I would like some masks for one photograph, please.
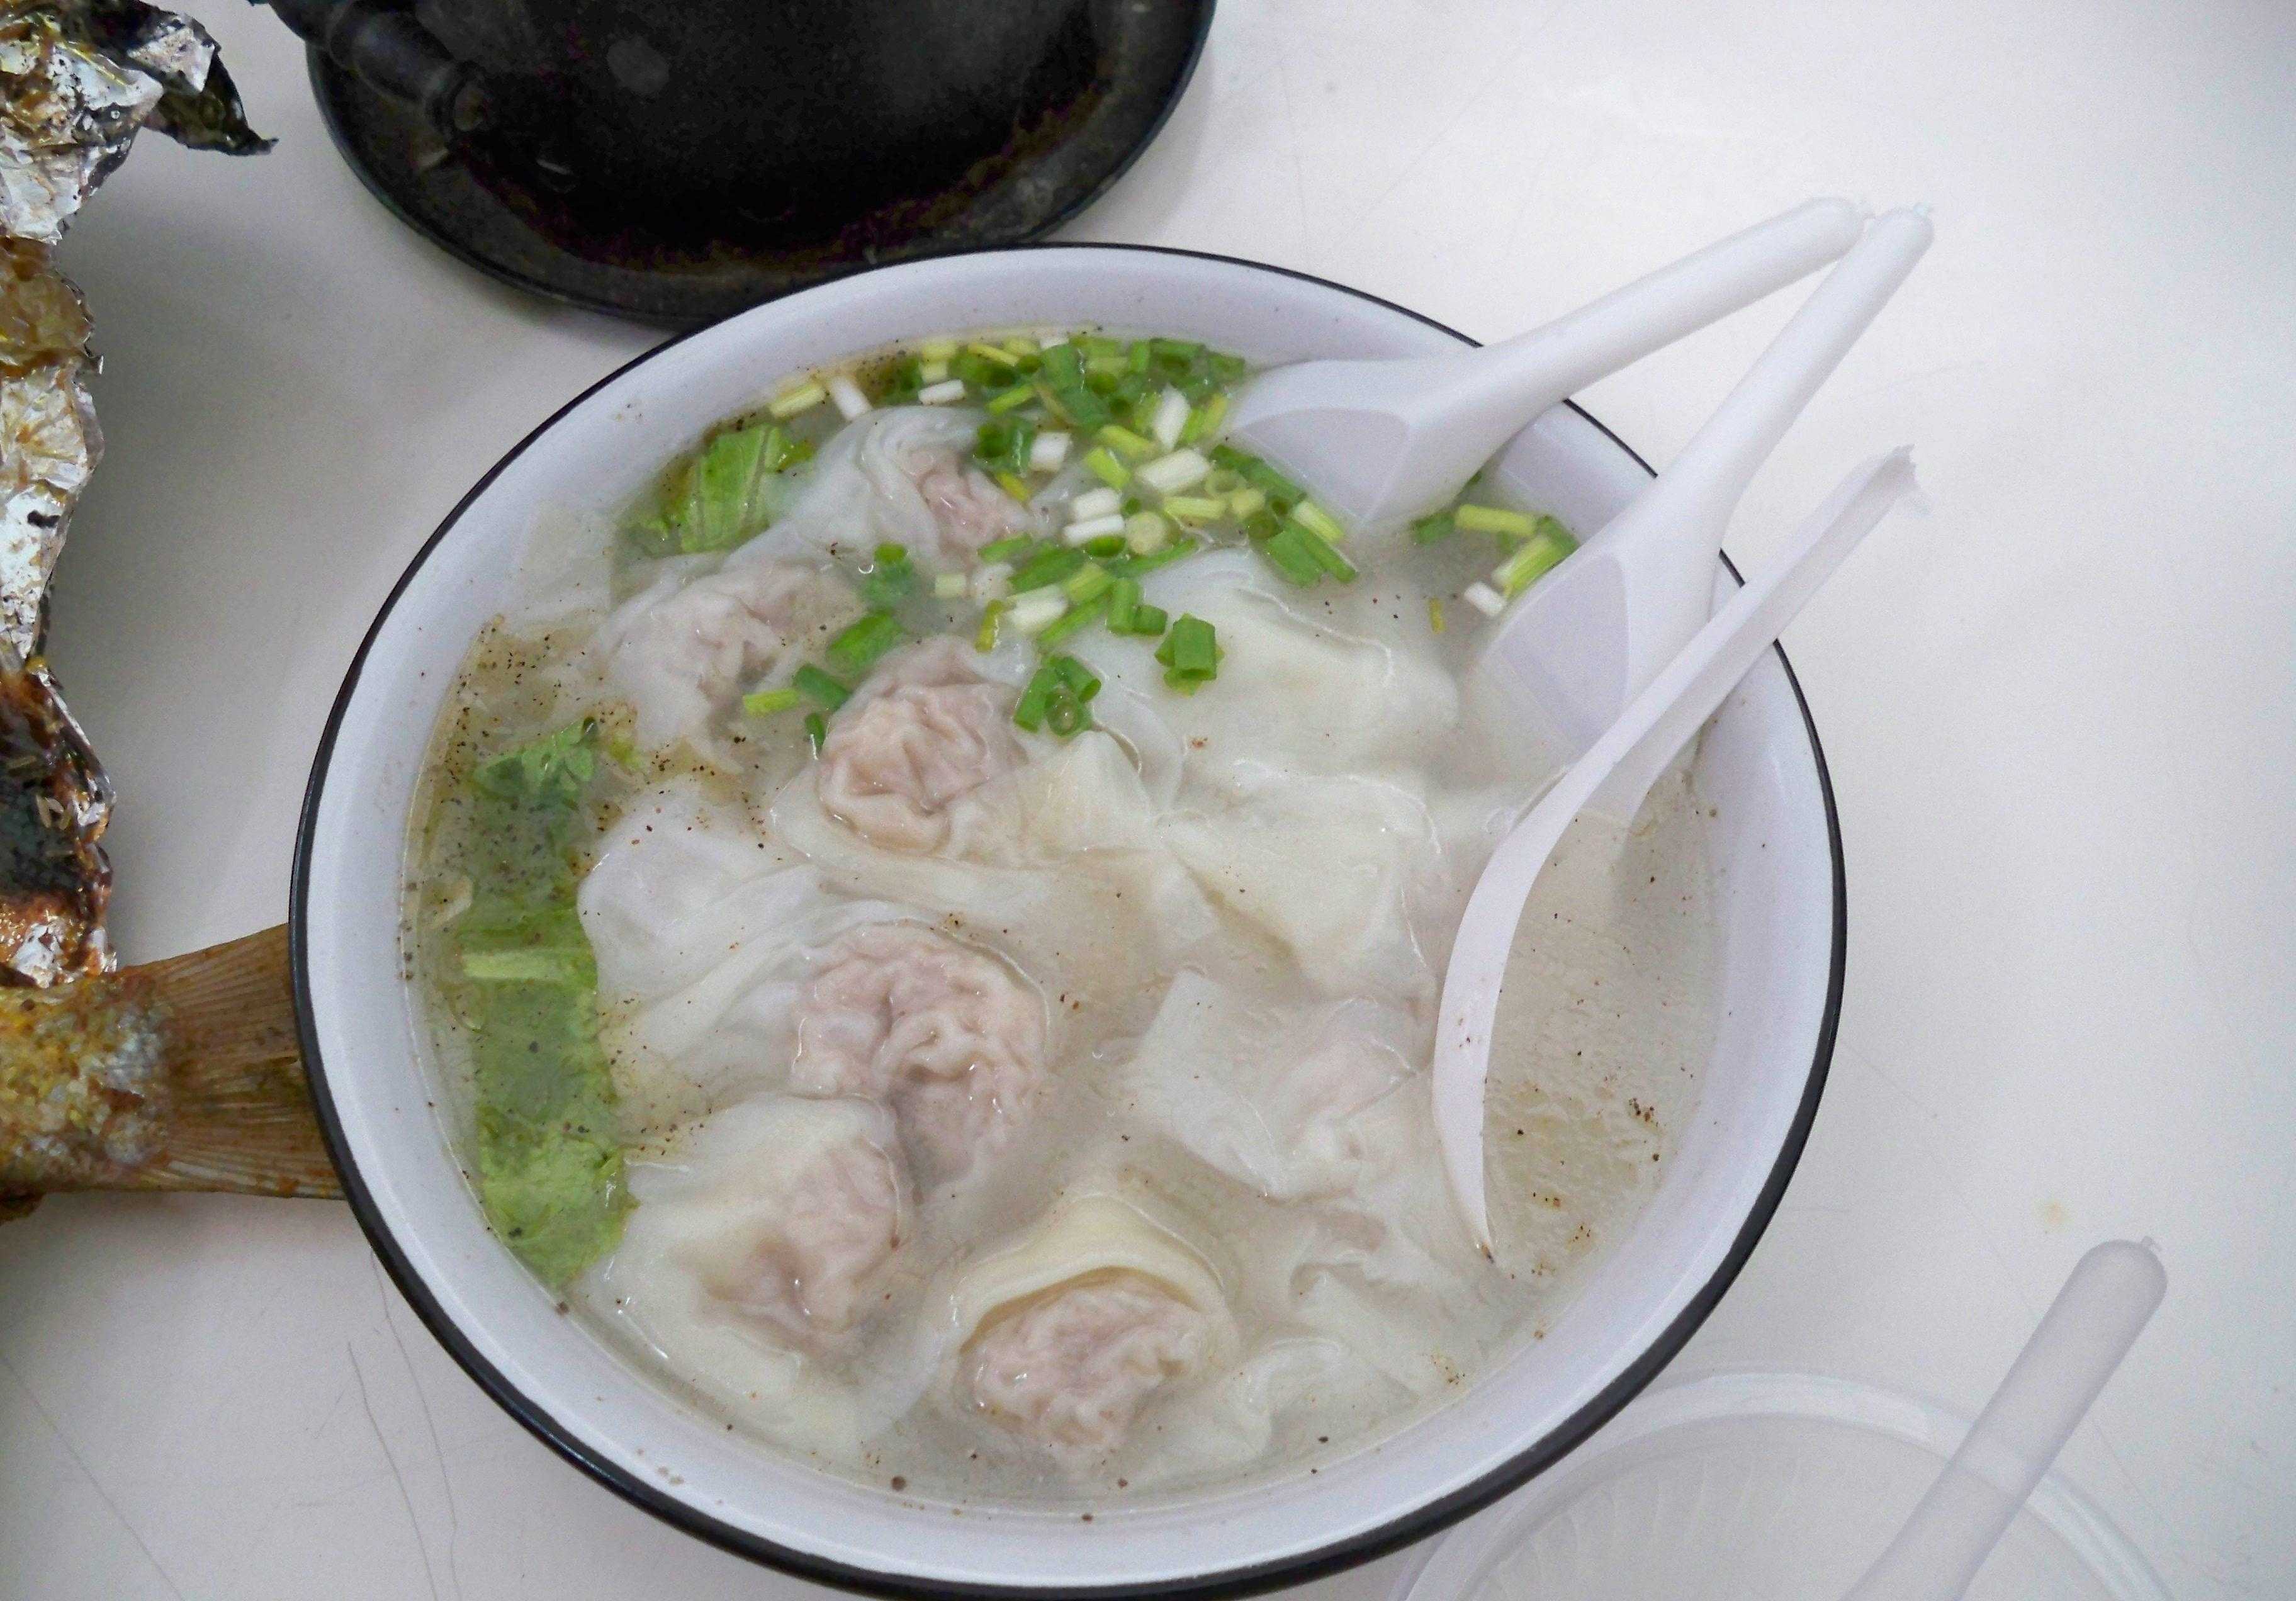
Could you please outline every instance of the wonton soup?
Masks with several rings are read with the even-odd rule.
[[[1427,1101],[1433,1014],[1453,928],[1488,852],[1556,765],[1469,670],[1480,627],[1573,547],[1554,520],[1469,486],[1458,505],[1407,527],[1348,531],[1274,467],[1221,443],[1220,419],[1245,364],[1190,342],[1070,330],[934,340],[796,380],[666,466],[653,492],[611,525],[564,517],[537,530],[518,603],[476,641],[434,733],[415,827],[406,934],[466,1163],[495,1232],[605,1340],[724,1425],[852,1479],[947,1499],[1075,1503],[1297,1469],[1376,1441],[1543,1329],[1594,1259],[1626,1235],[1691,1115],[1712,1041],[1715,914],[1700,808],[1685,777],[1662,782],[1629,836],[1590,819],[1570,833],[1524,917],[1502,1004],[1486,1128],[1496,1260],[1477,1252],[1447,1194]]]

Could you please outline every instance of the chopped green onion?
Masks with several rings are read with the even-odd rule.
[[[1330,513],[1310,498],[1301,501],[1292,512],[1292,518],[1321,538],[1335,546],[1344,542],[1348,532]]]
[[[1111,571],[1117,576],[1141,576],[1189,555],[1201,547],[1201,541],[1192,536],[1185,536],[1152,553],[1128,556],[1109,564]]]
[[[872,605],[883,610],[919,590],[922,584],[922,577],[910,560],[905,546],[887,542],[875,549],[873,562],[864,574],[862,584],[863,594]]]
[[[803,724],[815,755],[818,756],[825,743],[826,733],[826,725],[821,712],[808,712],[804,719]]]
[[[1056,387],[1079,385],[1082,378],[1082,357],[1075,344],[1071,342],[1046,349],[1042,355],[1040,372],[1047,383]]]
[[[1108,534],[1120,534],[1125,525],[1125,520],[1119,513],[1111,513],[1072,522],[1062,530],[1063,541],[1071,546],[1083,546]]]
[[[990,600],[984,610],[974,639],[976,650],[983,653],[994,652],[999,640],[1001,620],[1013,603],[1004,599]]]
[[[1154,441],[1118,424],[1111,423],[1097,429],[1095,437],[1104,444],[1136,460],[1158,456],[1158,447]]]
[[[1343,583],[1351,582],[1358,576],[1357,571],[1330,541],[1310,529],[1296,521],[1291,525],[1301,534],[1303,546],[1324,571]]]
[[[1148,371],[1153,349],[1147,341],[1134,342],[1128,355],[1127,365],[1128,371],[1135,374],[1143,374]]]
[[[1255,456],[1225,445],[1213,447],[1210,460],[1240,474],[1247,482],[1261,490],[1279,511],[1287,512],[1306,496],[1303,489],[1268,464]]]
[[[1491,580],[1504,597],[1512,600],[1575,550],[1575,540],[1551,519],[1542,519],[1536,534],[1526,541],[1495,571]]]
[[[754,717],[767,717],[793,708],[800,703],[803,697],[796,688],[787,686],[756,692],[744,696],[742,703],[745,713]]]
[[[1031,471],[1042,473],[1055,473],[1065,464],[1071,442],[1071,435],[1060,431],[1046,431],[1039,434],[1031,447],[1029,458],[1029,466]]]
[[[917,399],[922,405],[946,405],[959,402],[965,398],[965,386],[962,379],[951,378],[940,382],[930,385],[920,391]]]
[[[1113,579],[1110,591],[1107,615],[1107,625],[1112,633],[1126,634],[1133,632],[1136,617],[1141,603],[1142,587],[1137,579],[1129,575]]]
[[[1012,411],[1036,398],[1036,391],[1032,383],[1020,383],[990,397],[985,404],[990,413],[999,415]]]
[[[981,547],[977,554],[983,563],[1019,561],[1037,549],[1037,541],[1030,536],[1018,536],[993,542]]]
[[[820,382],[808,380],[786,390],[769,403],[767,409],[770,415],[777,420],[785,420],[821,404],[827,398],[827,390]]]
[[[1089,557],[1103,559],[1124,554],[1128,548],[1126,537],[1119,533],[1112,533],[1086,539],[1082,547]]]
[[[1123,501],[1115,489],[1103,487],[1082,492],[1075,496],[1069,505],[1069,514],[1072,521],[1091,521],[1119,511]]]
[[[826,383],[828,394],[845,421],[851,422],[871,410],[871,403],[849,374],[840,373],[831,377]]]
[[[1268,502],[1266,493],[1258,488],[1247,486],[1232,493],[1228,497],[1228,505],[1231,513],[1240,520],[1253,517],[1267,508]]]
[[[953,600],[964,598],[969,591],[969,580],[964,573],[957,571],[937,573],[933,580],[933,593],[937,599]]]
[[[1130,482],[1131,472],[1103,446],[1093,449],[1083,458],[1084,465],[1105,484],[1113,489],[1121,489]]]
[[[1055,622],[1069,608],[1065,595],[1050,589],[1039,589],[1019,596],[1012,603],[1008,616],[1013,627],[1024,634],[1033,636],[1040,633]]]
[[[1155,512],[1142,511],[1128,517],[1123,524],[1125,546],[1135,554],[1143,556],[1152,554],[1167,544],[1171,535],[1171,525]]]
[[[1041,630],[1037,636],[1040,647],[1048,648],[1070,637],[1105,615],[1110,603],[1104,586],[1091,599],[1080,602]]]
[[[1029,485],[1014,472],[1008,471],[1000,471],[995,474],[995,481],[1014,500],[1024,504],[1030,499],[1033,492]]]
[[[1122,341],[1103,335],[1090,334],[1082,337],[1079,341],[1086,357],[1122,357],[1126,349]]]
[[[1095,562],[1089,562],[1061,584],[1062,590],[1074,604],[1084,604],[1105,592],[1113,581],[1107,570]]]
[[[1016,568],[1012,578],[1012,593],[1019,595],[1061,582],[1083,567],[1088,559],[1079,549],[1054,547],[1044,551]]]
[[[1460,505],[1453,513],[1456,526],[1464,530],[1505,535],[1517,538],[1529,538],[1536,526],[1531,517],[1523,513],[1505,508],[1477,505]]]
[[[1324,562],[1310,546],[1316,538],[1295,523],[1284,523],[1274,535],[1253,541],[1256,549],[1285,580],[1299,587],[1312,587],[1322,581],[1326,571]]]
[[[1195,444],[1216,434],[1225,418],[1228,405],[1228,398],[1225,391],[1215,391],[1200,405],[1193,408],[1181,434],[1181,443]]]
[[[792,676],[791,684],[796,689],[827,710],[834,711],[849,699],[851,692],[847,686],[812,664],[808,663],[800,667]]]
[[[1461,598],[1488,617],[1496,618],[1505,606],[1505,598],[1488,584],[1479,580],[1471,584],[1462,592]]]
[[[924,341],[919,345],[918,353],[922,359],[946,361],[954,357],[961,348],[958,341],[943,337]]]
[[[1439,542],[1449,537],[1455,530],[1456,526],[1449,513],[1438,513],[1414,521],[1410,526],[1413,540],[1418,545],[1428,545]]]
[[[1102,682],[1083,661],[1070,655],[1062,654],[1051,657],[1048,663],[1080,702],[1088,702],[1100,692]]]
[[[1430,627],[1432,633],[1439,635],[1446,631],[1447,625],[1443,605],[1439,597],[1430,596],[1428,600],[1428,608]]]
[[[1017,358],[1013,353],[991,344],[975,341],[967,344],[966,350],[988,361],[1008,367],[1018,365]]]
[[[1185,397],[1177,389],[1167,388],[1157,400],[1150,425],[1151,431],[1159,444],[1168,452],[1177,447],[1191,418],[1192,409]]]
[[[1226,514],[1228,509],[1225,501],[1208,497],[1180,496],[1169,496],[1162,501],[1162,511],[1169,516],[1183,521],[1200,522],[1214,521]]]
[[[1204,456],[1192,448],[1181,448],[1144,464],[1138,469],[1139,480],[1160,494],[1171,494],[1192,489],[1201,483],[1210,471],[1210,464]]]
[[[1221,654],[1213,624],[1191,614],[1185,614],[1172,622],[1154,656],[1167,669],[1164,679],[1168,685],[1191,694],[1202,684],[1215,678]]]
[[[1154,637],[1165,632],[1168,622],[1168,614],[1161,609],[1144,602],[1136,607],[1132,620],[1131,633],[1136,636]]]

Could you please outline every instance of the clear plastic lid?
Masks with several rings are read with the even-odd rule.
[[[1914,1509],[1967,1431],[1969,1422],[1918,1400],[1841,1380],[1795,1375],[1722,1373],[1649,1392],[1578,1450],[1519,1492],[1437,1540],[1398,1584],[1396,1601],[1841,1601]],[[2171,1601],[2148,1564],[2085,1498],[2054,1473],[2044,1479],[1967,1591],[1970,1601]]]

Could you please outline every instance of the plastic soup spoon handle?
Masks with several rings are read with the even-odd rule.
[[[1847,1601],[1958,1601],[2164,1298],[2167,1278],[2152,1251],[2123,1240],[2100,1244],[2085,1255],[1945,1470],[1883,1555],[1849,1594]]]
[[[1857,469],[1801,527],[1781,559],[1732,595],[1683,651],[1517,823],[1498,845],[1469,899],[1453,948],[1440,1000],[1431,1076],[1434,1115],[1446,1170],[1463,1218],[1486,1254],[1492,1249],[1483,1189],[1484,1096],[1493,1018],[1515,931],[1534,883],[1571,821],[1590,805],[1628,817],[1641,796],[1845,556],[1915,485],[1909,453],[1900,449]]]
[[[1422,359],[1302,362],[1265,373],[1237,396],[1229,415],[1229,435],[1304,480],[1331,508],[1361,526],[1420,514],[1441,505],[1529,420],[1589,383],[1803,277],[1850,248],[1864,221],[1860,209],[1844,199],[1813,201],[1682,259],[1538,330],[1479,350]]]
[[[1930,244],[1934,230],[1924,214],[1906,209],[1880,217],[1800,308],[1719,407],[1654,483],[1505,613],[1481,661],[1560,725],[1567,750],[1583,750],[1682,648],[1707,619],[1713,603],[1715,563],[1726,528],[1751,480],[1816,391],[1905,280]]]

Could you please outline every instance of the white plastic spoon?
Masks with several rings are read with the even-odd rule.
[[[1753,477],[1808,403],[1911,271],[1931,241],[1931,225],[1918,210],[1898,210],[1879,218],[1818,287],[1658,480],[1511,607],[1484,652],[1481,664],[1558,727],[1565,752],[1584,751],[1708,619],[1713,601],[1716,560],[1727,523]]]
[[[1956,1452],[1897,1537],[1847,1597],[1845,1601],[1958,1601],[2128,1351],[2166,1293],[2165,1271],[2152,1251],[2120,1240],[2098,1245],[2085,1255]]]
[[[1491,1248],[1484,1192],[1484,1096],[1493,1019],[1515,932],[1533,884],[1572,819],[1589,807],[1629,821],[1650,786],[1841,560],[1915,484],[1909,453],[1900,449],[1857,469],[1802,526],[1782,557],[1730,596],[1683,650],[1521,819],[1496,848],[1470,898],[1456,934],[1440,999],[1431,1072],[1433,1110],[1446,1170],[1463,1217],[1487,1255]]]
[[[1301,479],[1327,506],[1362,527],[1427,513],[1444,504],[1530,419],[1593,382],[1801,278],[1846,251],[1858,237],[1863,213],[1846,199],[1812,201],[1653,273],[1538,330],[1475,351],[1406,360],[1321,360],[1293,364],[1263,374],[1236,396],[1228,416],[1228,435]]]

